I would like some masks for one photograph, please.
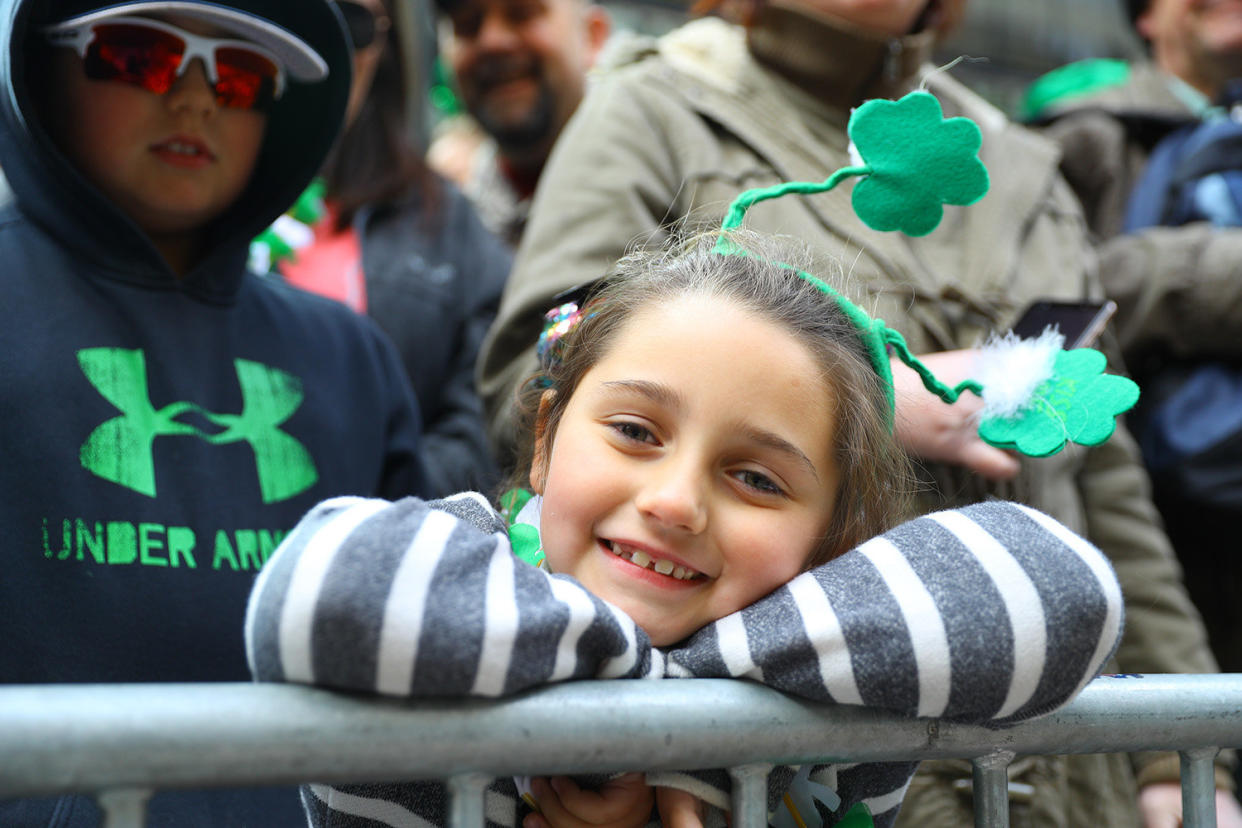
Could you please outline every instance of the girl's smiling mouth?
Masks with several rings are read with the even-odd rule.
[[[644,550],[618,542],[600,539],[601,546],[611,554],[623,559],[636,566],[679,581],[693,581],[707,579],[704,574],[671,560],[656,557]]]

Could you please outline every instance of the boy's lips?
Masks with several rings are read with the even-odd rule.
[[[150,150],[163,160],[176,165],[195,167],[207,165],[215,161],[216,157],[204,141],[191,136],[181,135],[174,135],[150,146]]]
[[[708,577],[680,561],[665,557],[660,553],[649,548],[623,542],[604,539],[600,539],[600,543],[604,550],[639,567],[679,581],[688,582],[704,580]]]

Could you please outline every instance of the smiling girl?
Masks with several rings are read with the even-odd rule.
[[[893,444],[890,399],[855,326],[835,300],[786,265],[799,253],[784,241],[738,232],[729,237],[752,255],[722,255],[713,236],[662,256],[629,257],[580,307],[561,308],[541,370],[519,400],[530,436],[521,476],[535,492],[506,524],[481,495],[466,493],[443,501],[336,499],[319,505],[281,545],[256,583],[245,626],[252,670],[261,680],[292,681],[402,696],[501,695],[568,678],[748,677],[816,701],[870,705],[911,715],[1008,722],[1048,711],[1072,697],[1112,651],[1120,631],[1120,595],[1108,565],[1095,549],[1040,513],[999,502],[914,520],[864,544],[890,525],[905,489],[904,460]],[[521,779],[494,783],[505,825],[647,824],[659,789],[661,817],[705,802],[719,825],[730,798],[722,772],[626,775],[594,792],[563,779],[533,784],[540,814],[517,797]],[[377,814],[445,822],[443,791],[437,783],[305,788],[304,803],[314,824],[370,825]],[[836,818],[863,802],[881,825],[891,825],[914,764],[818,766],[811,779],[831,778],[841,802]],[[769,801],[778,805],[793,773],[771,775]]]
[[[890,525],[904,493],[903,459],[886,424],[887,401],[855,330],[828,297],[787,270],[752,257],[715,255],[705,241],[695,251],[659,259],[639,255],[621,262],[610,285],[589,302],[586,318],[563,345],[564,359],[551,359],[543,383],[528,384],[522,404],[534,438],[528,483],[541,498],[548,520],[541,522],[541,535],[551,571],[568,574],[630,615],[658,647],[676,643],[708,623],[747,606],[812,565],[825,562]],[[771,261],[788,260],[793,250],[747,233],[748,250],[772,249]]]

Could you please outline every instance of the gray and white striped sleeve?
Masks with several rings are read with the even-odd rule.
[[[1025,507],[998,501],[912,520],[799,577],[751,606],[711,624],[674,649],[655,651],[631,620],[572,581],[515,562],[500,519],[480,495],[467,494],[442,502],[339,499],[321,504],[299,524],[265,567],[255,587],[247,615],[246,640],[253,673],[260,679],[301,682],[400,695],[501,695],[559,679],[599,677],[742,677],[815,701],[873,706],[909,715],[1004,723],[1048,712],[1067,701],[1097,672],[1120,640],[1122,596],[1110,566],[1099,551],[1052,519]],[[914,762],[817,767],[813,777],[838,790],[844,811],[860,800],[870,807],[880,828],[893,824]],[[728,778],[718,772],[652,776],[653,784],[673,784],[727,808]],[[376,801],[393,802],[426,786],[397,786]],[[770,804],[784,792],[774,783]]]
[[[665,653],[670,677],[741,677],[820,702],[867,705],[908,715],[974,721],[1013,722],[1051,711],[1070,700],[1099,670],[1119,643],[1123,616],[1121,591],[1109,563],[1097,549],[1045,514],[1012,503],[991,502],[925,516],[906,523],[803,575],[747,608],[704,628],[681,646]],[[841,796],[838,817],[859,801],[870,807],[877,828],[893,825],[916,762],[821,766],[811,776]],[[676,775],[650,777],[652,784],[674,784],[722,805],[727,802],[727,779],[716,796],[702,785],[713,777],[696,774],[698,787],[680,783]]]
[[[495,697],[555,681],[577,678],[661,677],[663,661],[631,619],[569,579],[557,577],[518,561],[511,552],[504,524],[480,494],[466,493],[441,501],[340,498],[324,502],[309,513],[277,549],[257,580],[248,605],[245,638],[252,673],[260,680],[304,683],[399,696],[460,695]]]
[[[1100,551],[1041,512],[1008,502],[989,502],[914,519],[797,578],[756,603],[701,630],[679,648],[666,652],[670,676],[746,677],[811,700],[876,707],[908,715],[974,721],[1012,722],[1051,711],[1070,700],[1099,670],[1120,641],[1123,597],[1111,567]]]

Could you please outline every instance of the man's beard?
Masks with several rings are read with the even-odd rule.
[[[546,83],[540,82],[538,96],[529,109],[519,119],[493,117],[484,106],[475,115],[482,129],[494,138],[501,150],[510,153],[517,153],[540,146],[549,138],[555,127],[555,101],[551,90]]]
[[[484,131],[494,138],[502,150],[516,152],[536,148],[545,142],[556,127],[556,100],[552,89],[543,75],[540,63],[531,56],[497,56],[491,59],[482,61],[473,69],[473,83],[478,99],[478,105],[468,107]],[[487,102],[487,90],[515,79],[527,77],[534,81],[537,88],[536,98],[526,111],[514,116],[500,108],[500,112],[493,112]]]

